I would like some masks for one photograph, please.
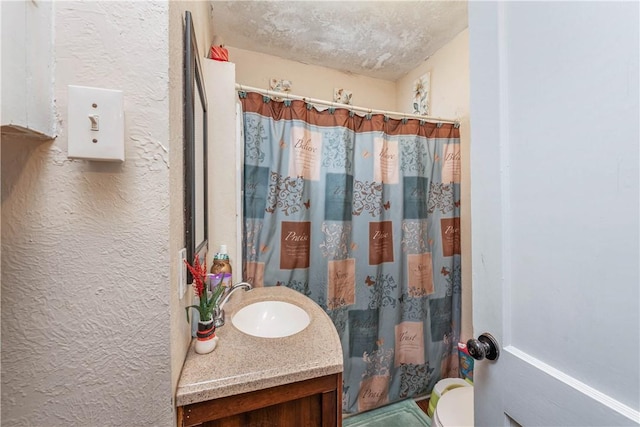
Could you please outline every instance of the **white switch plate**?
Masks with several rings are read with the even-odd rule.
[[[183,298],[186,291],[187,285],[187,268],[185,263],[186,257],[186,248],[182,248],[179,252],[179,299]]]
[[[91,160],[124,161],[124,126],[123,91],[115,90],[69,85],[68,90],[68,157]]]

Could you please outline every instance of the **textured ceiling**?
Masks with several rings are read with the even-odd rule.
[[[319,65],[351,73],[395,81],[420,64],[467,27],[467,1],[321,1],[211,1],[214,33],[223,39],[225,45],[268,54],[313,65]]]

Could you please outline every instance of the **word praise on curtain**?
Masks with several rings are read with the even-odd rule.
[[[360,116],[346,109],[328,109],[321,111],[303,101],[277,101],[253,92],[240,92],[243,109],[245,138],[244,177],[244,278],[256,286],[287,286],[307,295],[319,304],[332,319],[342,342],[344,361],[343,410],[352,413],[370,409],[405,398],[429,394],[438,379],[457,374],[457,346],[460,330],[460,157],[459,130],[456,125],[430,123],[414,119],[395,120],[381,115]]]

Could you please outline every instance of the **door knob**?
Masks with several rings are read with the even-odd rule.
[[[490,333],[483,333],[476,339],[471,339],[467,341],[467,349],[472,357],[477,360],[481,360],[485,358],[492,361],[497,360],[499,356],[499,345],[496,339]]]

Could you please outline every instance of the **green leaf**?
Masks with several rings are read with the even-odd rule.
[[[217,286],[213,293],[209,303],[209,309],[212,309],[218,306],[219,300],[224,292],[225,291],[225,287],[221,286]]]
[[[185,307],[187,319],[188,323],[190,321],[189,318],[189,308],[194,308],[198,310],[200,314],[200,307],[196,305],[191,305],[186,307]]]

